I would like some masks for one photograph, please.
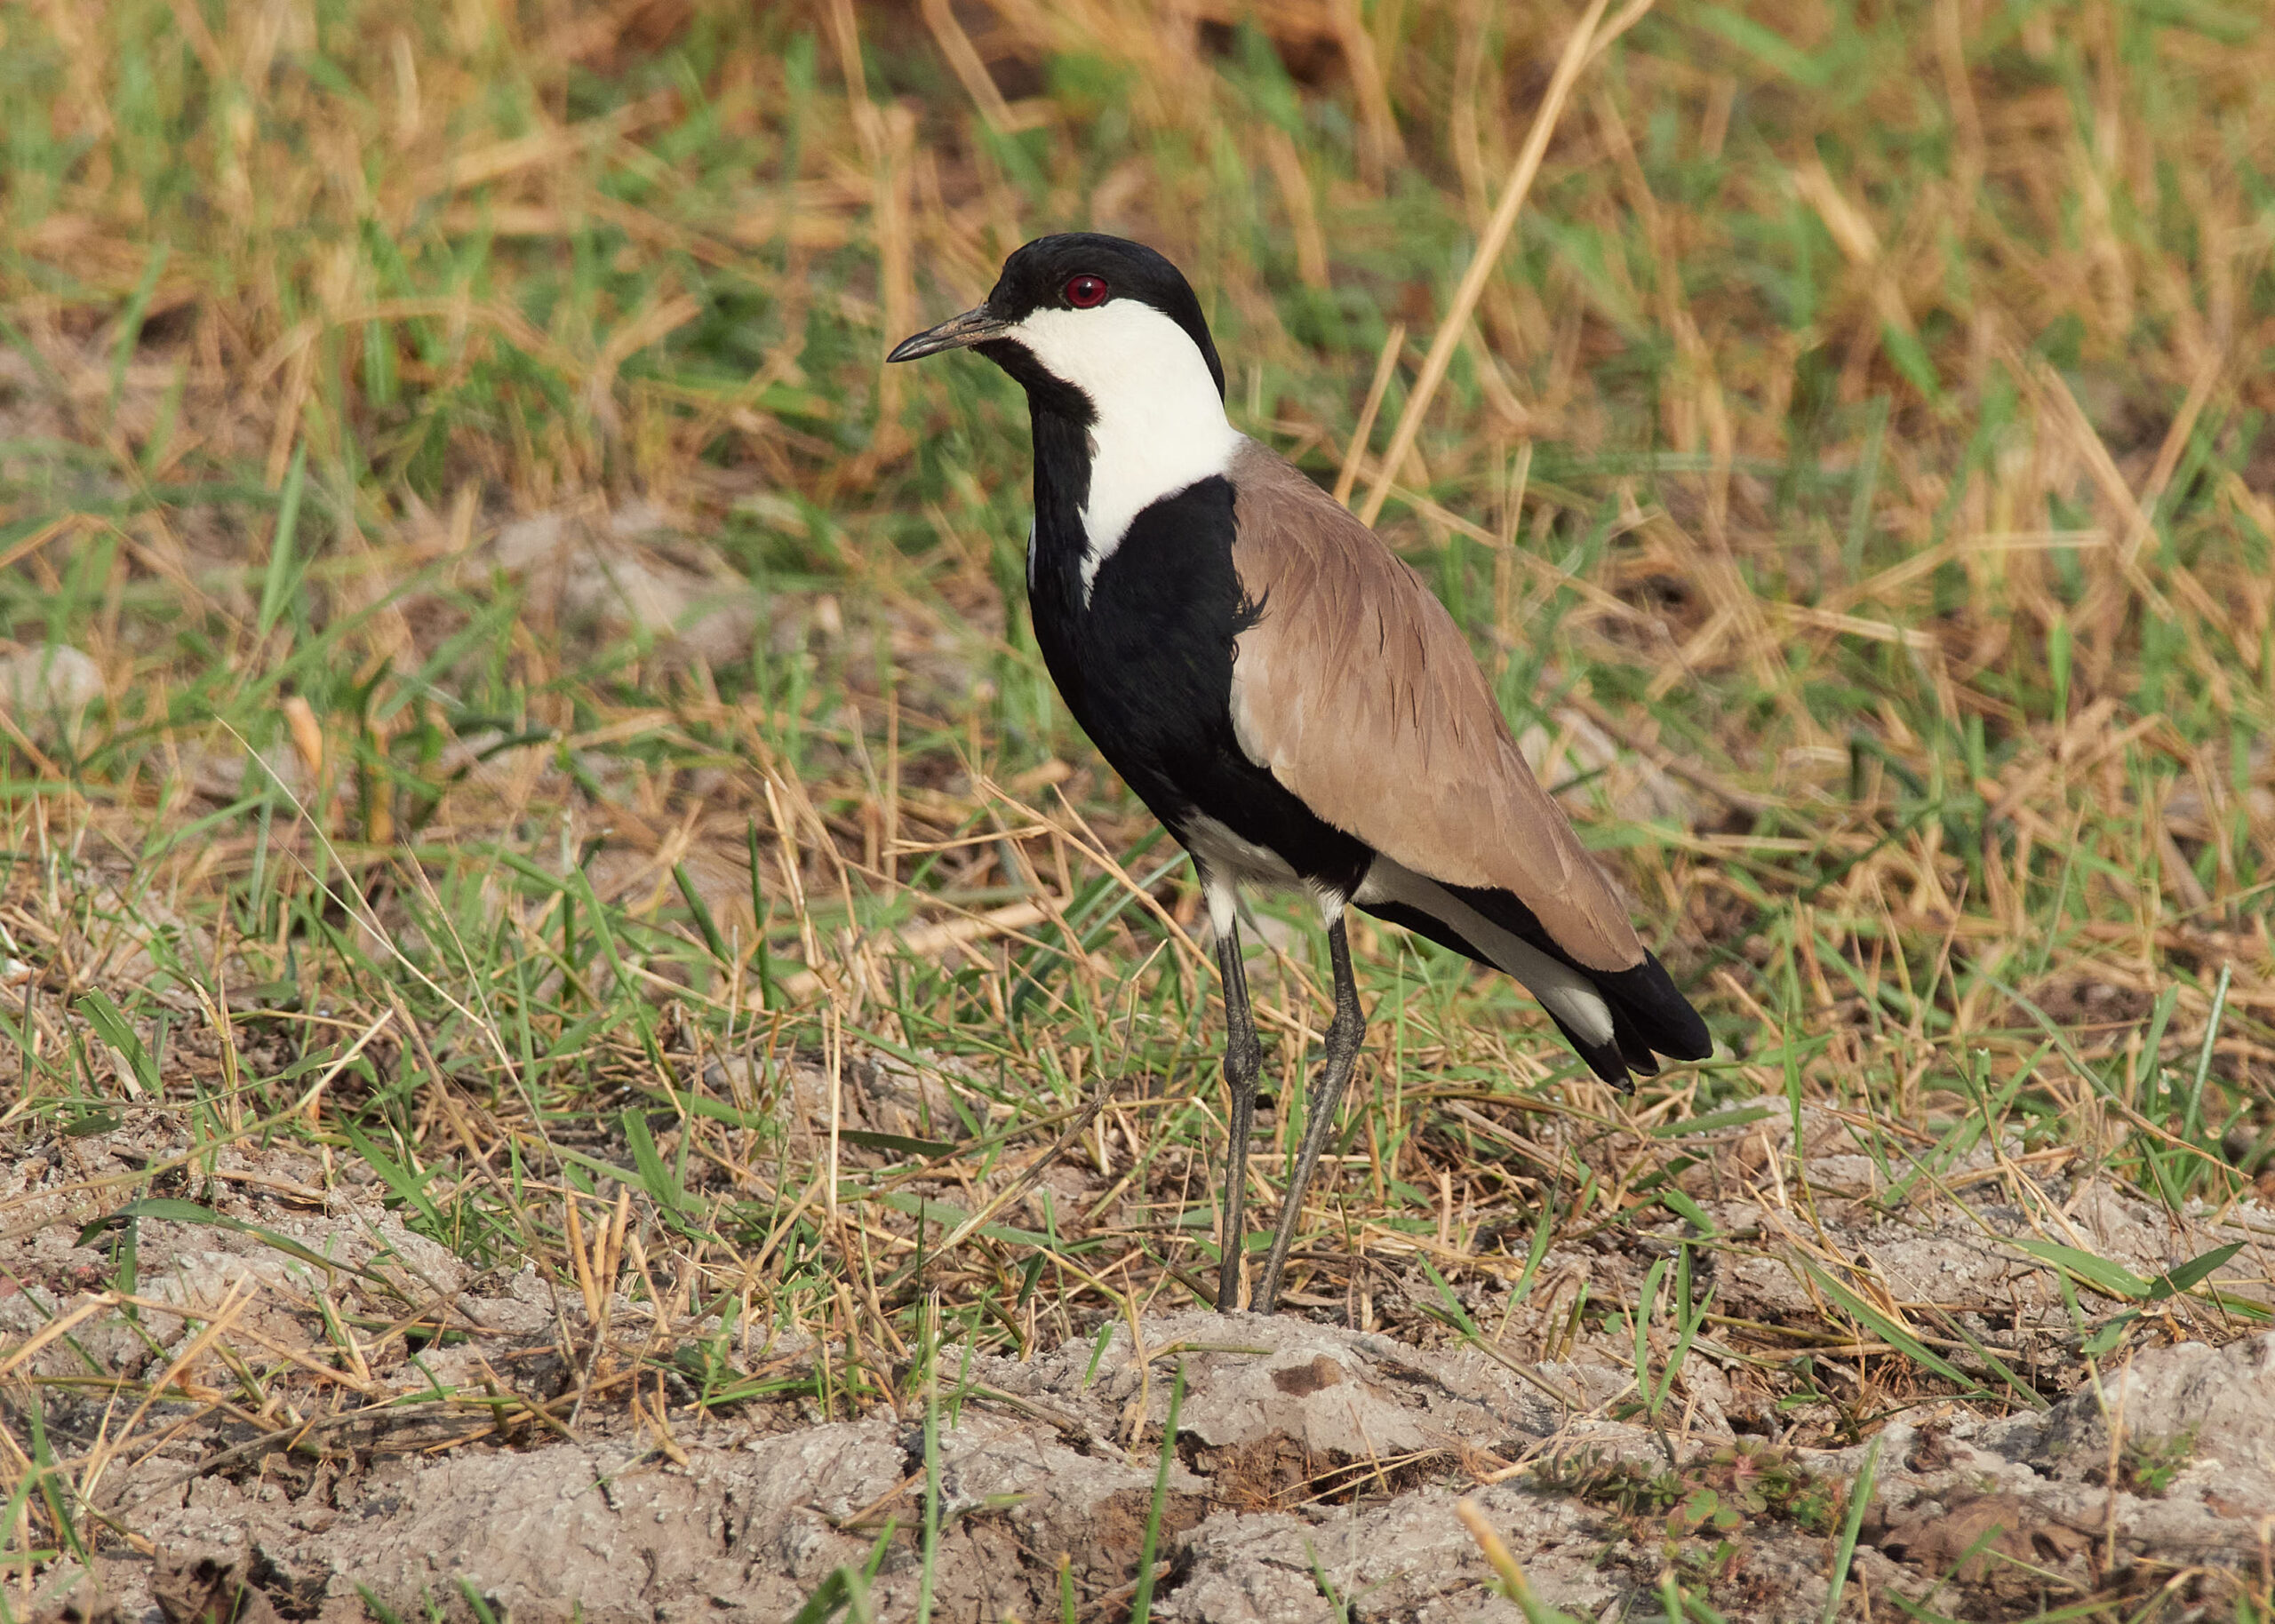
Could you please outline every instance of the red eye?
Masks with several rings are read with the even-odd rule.
[[[1090,275],[1079,275],[1066,283],[1063,292],[1069,304],[1077,308],[1091,308],[1102,304],[1106,299],[1108,290],[1106,283],[1100,277]]]

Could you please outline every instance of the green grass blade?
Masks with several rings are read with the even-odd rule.
[[[358,1154],[377,1171],[391,1193],[413,1209],[434,1230],[444,1227],[445,1218],[424,1187],[433,1174],[413,1175],[351,1123],[342,1123],[339,1129]]]
[[[326,1270],[349,1273],[386,1286],[386,1278],[363,1268],[325,1257],[298,1241],[273,1230],[222,1214],[197,1203],[172,1198],[148,1198],[127,1204],[85,1224],[79,1233],[76,1245],[87,1246],[106,1230],[144,1219],[204,1225],[248,1235],[293,1258]]]
[[[1916,1337],[1816,1264],[1804,1260],[1801,1266],[1809,1278],[1844,1310],[1877,1337],[1920,1365],[1968,1392],[1980,1391],[1980,1385],[1924,1345]]]
[[[1839,1542],[1835,1549],[1827,1599],[1820,1615],[1820,1624],[1834,1624],[1864,1515],[1872,1498],[1880,1450],[1884,1435],[1877,1435],[1868,1443],[1856,1479],[1850,1490],[1849,1503]]]
[[[297,446],[282,489],[257,617],[257,635],[265,641],[278,621],[297,576],[294,567],[297,524],[305,489],[307,449],[305,440]]]
[[[129,1021],[109,995],[100,989],[93,989],[81,999],[79,1007],[106,1043],[124,1055],[138,1084],[154,1098],[162,1097],[157,1065]]]
[[[688,874],[684,864],[674,864],[673,874],[675,884],[713,959],[722,967],[732,964],[732,955],[710,912]]]
[[[2145,1296],[2152,1302],[2187,1293],[2204,1281],[2215,1271],[2224,1265],[2245,1247],[2245,1242],[2234,1242],[2206,1253],[2159,1276],[2146,1285]]]
[[[2016,1238],[2008,1243],[2036,1259],[2066,1271],[2084,1284],[2109,1296],[2126,1301],[2139,1301],[2150,1292],[2151,1284],[2117,1263],[2072,1247],[2026,1238]]]
[[[619,1115],[619,1122],[633,1156],[642,1187],[660,1209],[677,1217],[700,1211],[701,1202],[685,1188],[663,1160],[643,1113],[629,1109]]]
[[[939,1445],[939,1413],[938,1368],[939,1328],[939,1299],[936,1292],[927,1303],[919,1353],[924,1373],[923,1461],[926,1487],[922,1537],[920,1580],[915,1609],[916,1624],[930,1624],[934,1603],[940,1520],[941,1477]]]
[[[1176,1440],[1185,1383],[1185,1367],[1181,1359],[1176,1369],[1164,1429],[1157,1474],[1144,1532],[1135,1590],[1129,1624],[1149,1624],[1156,1574],[1155,1566],[1161,1520],[1165,1503],[1169,1477],[1176,1457]]]

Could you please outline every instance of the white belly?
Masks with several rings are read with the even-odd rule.
[[[1218,820],[1196,812],[1188,816],[1180,832],[1182,841],[1193,855],[1201,877],[1214,937],[1221,942],[1234,927],[1237,887],[1242,882],[1281,888],[1301,884],[1298,875],[1276,853],[1245,840]]]
[[[1182,832],[1184,841],[1203,868],[1223,880],[1284,887],[1299,884],[1298,875],[1276,853],[1243,839],[1221,822],[1201,813],[1189,816]]]

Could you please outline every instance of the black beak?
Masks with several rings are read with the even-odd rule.
[[[909,361],[955,348],[966,347],[999,336],[1010,326],[983,305],[903,341],[891,351],[886,358],[890,363]]]

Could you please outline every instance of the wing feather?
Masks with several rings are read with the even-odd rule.
[[[1417,873],[1445,885],[1505,889],[1532,912],[1558,947],[1585,969],[1617,972],[1642,963],[1645,952],[1614,890],[1555,801],[1537,784],[1462,633],[1428,586],[1362,522],[1277,454],[1251,442],[1239,450],[1228,472],[1236,493],[1235,566],[1257,616],[1236,641],[1231,708],[1241,747],[1320,816]]]

